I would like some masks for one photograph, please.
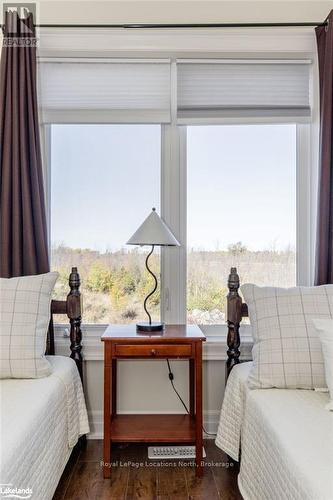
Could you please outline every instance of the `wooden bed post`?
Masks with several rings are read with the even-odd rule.
[[[48,331],[47,333],[46,346],[46,350],[45,354],[48,355],[55,355],[54,333],[54,328],[52,312],[52,305],[51,308],[51,313]]]
[[[242,300],[238,292],[240,284],[240,280],[235,267],[232,267],[230,273],[228,280],[228,288],[229,292],[227,296],[227,321],[228,329],[227,344],[228,348],[227,352],[226,375],[228,377],[234,365],[239,364],[240,349],[239,351],[240,343],[239,327],[242,317]]]
[[[81,294],[79,289],[80,285],[80,277],[76,267],[73,267],[69,279],[70,292],[67,297],[67,315],[70,321],[70,348],[71,352],[70,356],[76,363],[81,379],[83,378],[83,370],[82,366],[83,362],[81,352],[82,348],[81,313]]]

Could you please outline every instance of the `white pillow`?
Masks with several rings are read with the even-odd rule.
[[[316,318],[333,319],[333,285],[326,285],[315,287],[296,287],[287,289],[270,287],[260,287],[250,284],[245,284],[240,288],[247,303],[254,341],[253,353],[253,366],[249,378],[249,384],[251,388],[271,388],[312,389],[326,387],[326,382],[321,344],[312,320]]]
[[[45,357],[46,338],[50,315],[50,305],[52,292],[58,276],[57,271],[45,274],[12,278],[8,279],[0,278],[0,378],[40,378],[51,374],[51,366]]]
[[[331,400],[326,407],[329,410],[333,411],[333,320],[315,319],[313,322],[320,339],[321,343],[323,356],[324,360],[325,369],[326,381],[330,394]]]

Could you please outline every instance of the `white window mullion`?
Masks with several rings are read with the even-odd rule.
[[[161,212],[163,217],[181,244],[180,248],[174,247],[162,248],[161,269],[162,280],[161,285],[161,312],[163,321],[169,324],[179,324],[186,323],[186,128],[172,125],[164,125],[162,129],[162,173]]]
[[[297,127],[297,222],[297,285],[312,286],[314,279],[314,243],[316,231],[316,208],[317,170],[317,162],[314,161],[313,154],[313,141],[312,136],[314,132],[311,124],[298,124]]]
[[[51,255],[51,124],[40,124],[41,151],[42,157],[43,176],[44,190],[45,200],[46,216],[46,220],[48,232],[48,241],[49,255]]]

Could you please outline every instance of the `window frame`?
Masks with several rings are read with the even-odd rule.
[[[181,249],[164,249],[162,255],[162,284],[161,307],[164,311],[163,320],[169,323],[185,323],[187,316],[186,306],[187,256],[187,181],[186,135],[187,126],[164,125],[164,135],[162,132],[162,214],[168,223],[172,226],[182,245]],[[311,286],[313,283],[314,244],[316,213],[316,184],[317,172],[312,168],[311,147],[311,138],[312,128],[311,123],[302,123],[288,119],[285,123],[296,123],[296,273],[296,285]],[[222,331],[226,333],[226,325],[199,325],[207,336],[220,336]],[[248,119],[244,120],[238,119],[236,124],[240,125],[249,123]],[[277,123],[272,118],[269,123]],[[170,295],[174,296],[174,300],[170,300]],[[256,125],[261,121],[255,120]],[[223,124],[220,119],[219,124]],[[230,123],[228,119],[225,123]]]
[[[84,114],[83,112],[81,120],[66,121],[58,120],[54,123],[50,122],[40,124],[41,149],[43,168],[44,191],[46,214],[46,219],[48,232],[47,236],[48,240],[48,248],[49,258],[51,259],[52,252],[51,231],[51,217],[52,195],[52,188],[51,184],[52,174],[51,170],[52,168],[51,162],[52,154],[52,125],[91,125],[95,124],[104,125],[159,125],[161,134],[160,141],[162,151],[162,132],[163,124],[147,121],[141,122],[124,122],[120,121],[112,122],[104,122],[98,123],[89,121],[89,114]],[[101,326],[105,328],[108,324],[98,323],[83,323],[82,326],[86,329],[100,330]],[[159,188],[160,198],[160,207],[162,203],[161,196],[162,174],[162,159],[161,157],[160,170],[160,184]],[[162,248],[161,246],[160,259],[160,276],[162,276]],[[160,316],[163,317],[162,306],[162,300],[160,300]],[[60,327],[64,327],[67,325],[54,325]],[[162,295],[162,288],[161,290],[161,297]]]
[[[177,78],[176,59],[171,61],[171,124],[161,124],[161,182],[160,191],[161,215],[170,226],[182,246],[178,248],[161,248],[161,319],[168,323],[180,324],[186,322],[187,314],[186,305],[187,255],[187,179],[186,137],[187,125],[210,125],[221,124],[296,123],[296,188],[297,262],[297,284],[308,286],[313,285],[314,273],[318,168],[319,110],[318,83],[314,77],[317,71],[317,62],[314,58],[310,77],[311,117],[307,119],[297,117],[253,118],[197,119],[177,120]],[[50,229],[51,215],[51,126],[41,112],[42,122],[40,126],[44,172],[47,223]],[[98,116],[97,110],[92,121],[90,113],[81,112],[74,115],[72,121],[67,115],[63,117],[60,109],[55,123],[96,123]],[[227,330],[225,325],[205,325],[201,328],[207,336],[224,335]],[[145,120],[135,114],[125,123],[150,123],[149,119]],[[122,124],[124,120],[110,121],[101,118],[100,123]],[[49,230],[49,249],[51,246],[51,239]]]
[[[187,169],[186,147],[187,126],[174,124],[166,125],[161,124],[161,215],[170,226],[181,244],[180,248],[162,247],[161,258],[161,319],[167,323],[186,323],[187,313],[186,305],[187,291]],[[315,190],[313,186],[316,176],[311,167],[311,143],[309,139],[311,132],[311,124],[296,123],[296,201],[297,251],[296,256],[297,284],[308,286],[312,284],[313,276],[314,249],[313,240],[315,232],[314,196]],[[51,124],[44,124],[42,129],[44,160],[44,170],[46,190],[46,209],[49,229],[51,220]],[[225,325],[203,325],[202,329],[208,336],[220,334]],[[237,120],[238,125],[245,124],[241,120]],[[50,230],[49,232],[49,247],[50,245]]]

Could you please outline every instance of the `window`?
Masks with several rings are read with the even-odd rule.
[[[244,125],[192,126],[187,128],[187,223],[188,227],[187,280],[187,318],[189,322],[201,324],[222,324],[225,320],[226,279],[231,266],[237,266],[242,282],[252,282],[257,284],[287,287],[296,285],[296,124],[279,124],[275,125]]]
[[[311,84],[311,60],[146,59],[68,58],[57,60],[47,58],[40,62],[42,117],[50,166],[48,201],[51,228],[52,268],[60,272],[55,298],[63,297],[67,292],[67,278],[71,265],[77,265],[81,274],[84,305],[83,323],[135,322],[146,319],[142,302],[152,286],[143,263],[148,250],[126,246],[128,239],[155,206],[181,243],[181,248],[164,248],[160,254],[155,250],[153,267],[157,274],[161,273],[162,289],[150,307],[154,319],[161,318],[168,323],[190,322],[205,325],[219,325],[225,322],[226,281],[231,265],[237,265],[242,282],[251,281],[261,285],[289,286],[312,283],[314,246],[316,193],[316,128],[311,121],[311,104],[316,96]],[[59,84],[49,86],[50,71]],[[84,83],[78,96],[76,88],[83,77]]]
[[[51,125],[51,257],[52,269],[60,273],[55,296],[63,298],[68,292],[67,278],[72,265],[77,265],[81,276],[83,299],[83,322],[90,323],[131,322],[146,318],[143,308],[143,300],[152,286],[144,266],[146,251],[135,247],[126,247],[127,241],[151,210],[152,206],[160,207],[160,180],[161,130],[160,125]],[[155,301],[150,307],[154,318],[159,318],[159,292]],[[156,251],[151,262],[155,272],[159,273],[160,256]]]

